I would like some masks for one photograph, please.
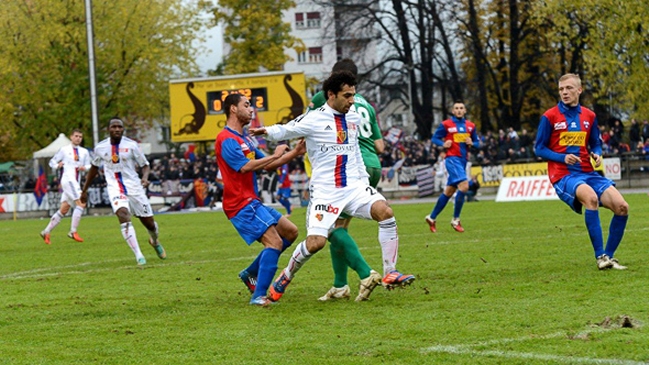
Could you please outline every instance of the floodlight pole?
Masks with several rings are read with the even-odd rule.
[[[94,48],[94,35],[92,19],[92,4],[91,0],[85,0],[86,19],[88,54],[89,77],[90,85],[90,91],[93,137],[93,146],[97,145],[99,141],[99,129],[97,101],[95,69]]]

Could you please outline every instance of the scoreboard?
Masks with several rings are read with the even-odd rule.
[[[245,95],[250,101],[255,113],[254,123],[269,125],[286,122],[305,112],[307,102],[305,94],[306,88],[305,75],[301,72],[264,72],[266,73],[245,74],[217,77],[171,80],[169,84],[170,98],[170,126],[171,142],[177,142],[213,141],[218,133],[225,127],[226,119],[223,107],[223,102],[228,95],[235,93]]]
[[[222,109],[222,103],[229,94],[241,94],[246,96],[248,100],[250,100],[251,104],[256,111],[261,112],[267,111],[267,88],[244,88],[242,89],[213,91],[207,92],[207,110],[208,114],[220,114],[224,113]]]

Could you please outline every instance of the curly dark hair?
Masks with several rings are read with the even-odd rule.
[[[347,85],[351,87],[357,85],[356,77],[349,71],[338,71],[332,73],[327,80],[324,81],[323,86],[323,91],[325,95],[328,95],[329,90],[335,94],[336,94],[342,90],[343,85]]]

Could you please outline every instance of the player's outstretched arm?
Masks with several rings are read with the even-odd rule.
[[[249,130],[248,131],[250,135],[257,136],[265,135],[267,133],[265,127],[261,127],[259,128],[249,128]]]
[[[306,154],[306,147],[304,139],[300,139],[294,148],[283,154],[280,158],[266,166],[265,169],[271,171],[287,163],[297,157]],[[274,151],[277,152],[277,149]]]

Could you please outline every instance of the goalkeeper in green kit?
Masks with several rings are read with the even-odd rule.
[[[368,273],[371,269],[360,253],[356,244],[348,232],[348,228],[351,218],[343,212],[329,235],[330,247],[334,277],[333,287],[323,296],[319,298],[320,302],[332,299],[347,298],[351,295],[347,280],[348,265],[346,259],[353,260],[349,266],[354,266],[361,269],[365,268]],[[384,142],[376,118],[375,110],[368,101],[357,93],[354,97],[354,106],[349,111],[359,113],[363,121],[360,129],[359,144],[366,170],[369,175],[370,185],[376,188],[381,178],[381,165],[378,156],[384,149]],[[383,273],[382,285],[389,289],[409,285],[415,280],[415,276],[403,274],[396,270],[396,264],[398,253],[398,240],[388,240],[389,244],[382,245]],[[358,72],[357,67],[351,59],[342,59],[333,66],[332,71],[350,71],[356,76]],[[313,110],[318,108],[325,104],[326,98],[321,90],[313,97],[308,109]],[[383,229],[388,227],[379,227],[379,235]]]

